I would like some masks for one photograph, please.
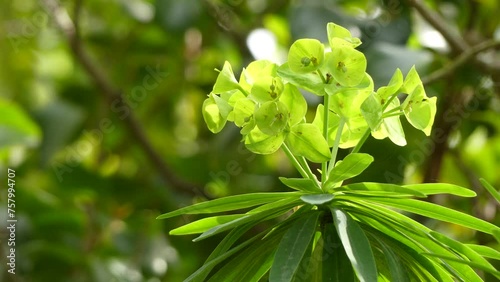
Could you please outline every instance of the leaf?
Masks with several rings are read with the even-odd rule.
[[[215,94],[210,94],[209,98],[204,101],[202,107],[202,113],[206,124],[209,129],[212,133],[217,133],[222,130],[226,123],[227,119],[223,117],[219,108],[214,98]]]
[[[208,281],[212,281],[216,282],[223,281],[253,281],[258,282],[261,277],[269,270],[273,262],[273,256],[284,232],[276,232],[269,236],[261,240],[255,242],[223,265]]]
[[[255,119],[257,127],[265,134],[270,135],[276,135],[282,132],[287,124],[289,115],[288,110],[285,104],[279,101],[270,101],[262,104],[255,112]]]
[[[478,263],[470,261],[468,261],[455,257],[432,253],[422,253],[422,255],[427,256],[440,258],[448,261],[455,262],[463,264],[480,269],[486,272],[490,273],[499,279],[500,279],[500,272],[494,269],[490,268]],[[470,282],[476,281],[481,282],[483,281],[479,276],[477,279],[473,280],[467,280],[467,282],[472,281]]]
[[[334,185],[344,180],[349,179],[358,175],[362,173],[374,160],[374,159],[371,155],[362,153],[353,153],[346,156],[343,160],[338,162],[328,175],[328,179],[325,183],[325,187],[329,187]]]
[[[168,233],[171,235],[180,235],[195,234],[202,233],[215,226],[229,222],[235,219],[240,218],[244,216],[243,214],[237,214],[235,215],[227,215],[210,217],[201,219],[190,223],[172,230]]]
[[[382,252],[384,255],[386,259],[387,263],[391,276],[389,281],[396,281],[401,282],[410,281],[410,280],[404,267],[402,263],[398,257],[393,251],[390,246],[383,242],[384,241],[379,240],[379,242]]]
[[[318,69],[319,66],[323,63],[324,57],[324,48],[323,44],[319,41],[315,39],[300,39],[295,41],[290,48],[288,55],[288,63],[290,68],[293,72],[300,73],[310,73]]]
[[[388,85],[379,88],[376,93],[383,99],[386,99],[391,96],[395,94],[396,94],[403,84],[403,76],[401,70],[397,68],[390,81]]]
[[[336,229],[345,251],[353,267],[358,279],[362,282],[366,282],[377,281],[377,269],[373,253],[369,241],[361,228],[348,214],[341,210],[336,208],[331,208],[333,219]]]
[[[500,205],[500,192],[499,192],[489,183],[483,178],[481,178],[479,179],[482,184],[488,191],[496,200]]]
[[[423,86],[422,82],[418,74],[414,65],[412,67],[405,78],[401,89],[402,92],[409,94],[413,93],[416,88],[420,86],[421,87]]]
[[[279,177],[279,180],[285,185],[293,189],[306,192],[319,192],[322,190],[317,187],[312,179],[306,178],[291,178]]]
[[[317,73],[297,73],[292,71],[289,66],[289,63],[285,63],[279,67],[277,72],[280,77],[298,87],[306,90],[316,95],[322,96],[325,94],[323,82],[320,77]]]
[[[234,106],[233,113],[234,118],[234,122],[237,126],[241,127],[249,123],[254,113],[256,104],[251,99],[245,98],[237,101]]]
[[[328,203],[332,201],[334,197],[334,195],[332,194],[310,194],[306,195],[302,195],[300,198],[302,201],[308,204],[315,205],[320,205]]]
[[[325,224],[322,234],[323,244],[324,245],[322,255],[322,273],[323,281],[338,282],[349,282],[354,281],[355,276],[353,268],[338,236],[336,229],[332,223]]]
[[[277,74],[277,65],[271,61],[265,60],[257,60],[252,62],[244,69],[241,74],[239,83],[243,89],[250,93],[252,86],[259,77],[268,76],[275,77]]]
[[[250,133],[246,135],[244,140],[246,148],[252,152],[259,154],[270,154],[276,152],[281,146],[285,138],[284,134],[282,133],[275,135],[270,135],[266,134],[261,131],[256,127],[250,131]]]
[[[230,196],[209,201],[199,203],[189,206],[158,216],[157,219],[163,219],[185,214],[192,214],[213,213],[229,211],[242,209],[275,201],[293,196],[300,195],[298,192],[281,192],[273,193],[268,192],[264,193],[255,193]]]
[[[371,93],[364,101],[361,105],[361,112],[367,123],[372,131],[373,131],[377,130],[380,125],[382,121],[382,106],[378,99],[377,99],[373,93]]]
[[[298,124],[292,127],[288,136],[287,135],[287,140],[290,144],[290,148],[295,155],[299,156],[303,156],[309,160],[313,162],[319,163],[328,161],[330,158],[330,152],[328,144],[322,135],[320,131],[316,126],[312,124],[302,123],[303,124]]]
[[[396,193],[400,193],[404,195],[408,195],[409,194],[413,195],[417,197],[426,197],[426,194],[422,192],[417,189],[412,189],[408,187],[394,184],[377,183],[367,182],[360,183],[356,183],[347,185],[342,187],[354,191],[371,191],[375,192],[379,191]]]
[[[235,77],[231,66],[229,62],[225,61],[223,68],[219,73],[219,74],[213,88],[213,92],[216,93],[220,93],[229,91],[234,90],[239,88],[238,82]]]
[[[289,112],[289,117],[288,121],[290,126],[297,124],[303,120],[307,111],[307,103],[305,99],[298,89],[292,84],[288,83],[284,85],[284,90],[279,99],[286,107]]]
[[[296,221],[285,234],[279,244],[274,258],[274,262],[270,270],[269,281],[278,281],[282,282],[291,281],[298,268],[299,265],[315,233],[320,212],[313,212],[297,219]]]
[[[352,37],[350,31],[343,27],[330,22],[330,23],[327,24],[327,33],[329,41],[329,43],[332,49],[340,44],[341,45],[346,45],[351,47],[354,48],[362,44],[359,38]],[[337,40],[337,39],[341,39],[342,40]]]
[[[398,199],[370,198],[370,201],[376,202],[406,211],[443,221],[452,223],[489,234],[493,234],[493,230],[500,230],[500,228],[492,224],[474,217],[473,216],[431,203],[410,199]]]
[[[13,102],[0,98],[0,148],[8,147],[14,145],[25,145],[31,147],[37,146],[39,144],[41,137],[41,132],[39,127],[29,116],[23,109]]]
[[[403,185],[403,187],[418,191],[426,195],[444,194],[448,194],[453,195],[464,197],[475,197],[476,193],[469,189],[459,186],[451,184],[445,183],[424,183],[420,184],[415,184]]]
[[[500,251],[497,250],[487,246],[481,245],[469,244],[465,244],[465,246],[466,246],[473,250],[480,255],[484,257],[491,258],[491,259],[500,260]]]
[[[457,252],[466,257],[471,261],[477,264],[482,265],[482,269],[491,269],[488,272],[492,273],[492,271],[496,271],[494,267],[484,258],[476,252],[471,248],[466,245],[462,244],[462,243],[447,237],[444,235],[434,231],[431,231],[429,235],[433,238],[441,243],[455,252]],[[498,276],[500,279],[500,272],[497,271]]]
[[[414,127],[424,132],[427,136],[431,136],[430,135],[436,112],[436,105],[437,97],[427,98],[422,94],[416,93],[410,102],[407,107],[403,108],[404,109],[404,113],[409,123]],[[419,87],[414,90],[417,92],[423,92],[423,87]]]
[[[366,59],[363,53],[351,47],[341,45],[333,47],[331,52],[326,54],[325,59],[325,66],[328,67],[329,73],[333,76],[334,80],[344,86],[356,86],[361,82],[365,75],[367,63]]]
[[[252,222],[255,224],[277,217],[283,214],[292,208],[294,204],[284,206],[280,206],[273,209],[267,210],[257,213],[248,214],[244,216],[225,223],[214,227],[204,232],[193,240],[193,242],[197,242],[234,228]]]
[[[281,77],[263,76],[259,76],[256,80],[251,89],[251,93],[248,97],[259,103],[264,103],[269,101],[273,101],[279,98],[284,89],[284,86]]]

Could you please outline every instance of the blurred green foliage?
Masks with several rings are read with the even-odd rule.
[[[364,43],[360,47],[368,59],[368,71],[377,82],[387,84],[396,66],[406,73],[414,63],[423,77],[453,62],[458,53],[444,43],[441,36],[404,1],[388,0],[329,1],[202,0],[63,1],[61,5],[78,27],[81,45],[108,82],[121,92],[121,99],[108,99],[76,57],[45,5],[48,1],[23,1],[2,1],[0,33],[0,158],[1,202],[6,203],[7,167],[16,170],[16,276],[7,273],[7,230],[1,227],[1,281],[181,281],[201,265],[219,238],[211,239],[202,244],[191,243],[190,238],[167,236],[168,231],[196,218],[161,221],[154,220],[157,215],[204,199],[256,191],[287,191],[276,176],[292,176],[293,170],[284,155],[255,156],[242,147],[237,128],[229,126],[216,136],[207,130],[201,114],[201,105],[209,92],[225,60],[239,69],[261,53],[275,46],[274,57],[279,64],[294,39],[305,37],[316,38],[327,44],[324,25],[332,20],[350,29]],[[479,67],[477,63],[467,62],[445,77],[426,86],[427,95],[439,97],[438,112],[433,135],[427,139],[404,123],[408,146],[395,148],[389,141],[372,140],[362,149],[374,156],[375,162],[357,181],[402,182],[441,181],[472,188],[480,195],[472,201],[452,198],[434,198],[436,202],[474,215],[498,225],[500,220],[499,208],[480,185],[477,178],[484,177],[496,187],[500,187],[500,85],[497,72]],[[499,39],[499,2],[494,0],[464,1],[425,1],[427,5],[442,15],[471,47],[488,39]],[[176,177],[201,189],[193,190],[175,187],[146,152],[127,120],[132,111],[158,157],[165,162]],[[461,227],[424,222],[429,226],[463,241],[488,245],[498,249],[498,244],[478,234],[466,233]],[[488,49],[479,56],[486,62],[499,62],[498,49]],[[276,41],[264,41],[263,37],[247,42],[262,27],[273,35]],[[6,225],[6,207],[1,205],[1,226]],[[315,116],[313,111],[306,114],[310,121]],[[308,101],[314,103],[316,98],[309,94]],[[126,100],[129,107],[124,107],[120,100]]]

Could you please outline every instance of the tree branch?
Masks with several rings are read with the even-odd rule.
[[[488,40],[467,49],[463,52],[457,57],[453,59],[453,61],[446,65],[442,68],[437,70],[426,77],[422,78],[422,82],[425,84],[429,84],[434,82],[440,79],[453,73],[456,69],[465,64],[472,59],[474,59],[476,55],[488,49],[493,48],[500,47],[500,41],[492,40]]]
[[[202,188],[192,183],[186,182],[178,178],[175,174],[163,160],[161,156],[156,151],[148,139],[142,126],[125,100],[121,98],[122,92],[112,84],[107,77],[95,63],[83,47],[83,45],[78,36],[78,32],[72,20],[66,11],[57,0],[42,0],[47,11],[52,17],[58,27],[64,34],[71,48],[73,55],[82,66],[101,92],[109,104],[118,101],[128,108],[130,114],[126,116],[123,120],[129,131],[141,147],[154,166],[155,166],[164,182],[172,186],[177,191],[185,194],[206,196]]]

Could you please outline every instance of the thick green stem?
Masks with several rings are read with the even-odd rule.
[[[339,121],[339,126],[338,124],[337,132],[334,144],[332,150],[332,156],[330,161],[328,165],[328,169],[326,173],[327,174],[329,174],[333,168],[334,168],[338,150],[339,148],[340,141],[344,125],[345,125],[345,119],[342,117]]]
[[[323,126],[323,136],[327,141],[328,139],[328,133],[329,117],[330,97],[327,93],[324,96],[324,105]],[[322,164],[321,179],[322,184],[326,183],[327,175],[327,162],[323,162]]]
[[[306,178],[310,178],[308,174],[296,157],[293,154],[289,148],[284,142],[281,147],[282,151],[283,150],[294,166],[298,171],[301,175],[302,177]]]

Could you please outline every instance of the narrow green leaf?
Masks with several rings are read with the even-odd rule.
[[[459,186],[451,184],[445,183],[423,183],[421,184],[417,184],[403,185],[402,187],[415,190],[427,195],[443,194],[447,194],[464,197],[475,197],[476,193],[469,189]]]
[[[250,222],[258,223],[264,221],[277,217],[285,213],[291,209],[295,205],[293,204],[283,206],[279,206],[273,209],[266,210],[258,213],[254,213],[246,215],[228,222],[214,227],[204,232],[192,241],[196,242],[208,238],[220,233],[234,228]]]
[[[358,279],[362,282],[366,282],[377,281],[377,269],[373,253],[369,241],[361,228],[350,216],[350,215],[339,209],[335,208],[331,208],[332,215],[337,232],[348,257],[350,260]]]
[[[480,255],[484,257],[491,258],[491,259],[500,260],[500,251],[497,250],[487,246],[481,245],[469,244],[465,244],[465,246],[466,246],[473,250]]]
[[[390,273],[391,277],[390,281],[396,281],[401,282],[410,281],[406,271],[403,266],[400,260],[397,256],[393,251],[390,246],[385,243],[381,240],[378,240],[379,243],[383,254],[384,254]]]
[[[308,178],[291,178],[279,177],[279,180],[285,185],[291,188],[299,191],[310,192],[320,192],[321,190],[317,188],[316,187],[313,180]]]
[[[285,232],[276,232],[264,239],[255,242],[249,246],[230,260],[219,269],[214,275],[210,277],[209,282],[230,281],[241,281],[258,282],[261,277],[270,269],[273,262],[273,257],[280,240]]]
[[[302,201],[308,204],[315,205],[320,205],[331,202],[333,200],[334,196],[333,194],[310,194],[308,195],[302,195],[300,198]]]
[[[471,261],[477,264],[482,265],[483,269],[487,268],[496,271],[494,267],[483,257],[472,249],[466,245],[462,244],[462,243],[447,237],[444,235],[434,231],[431,231],[429,235],[433,238],[452,250],[466,257]]]
[[[353,153],[346,156],[343,160],[338,162],[328,175],[328,179],[325,184],[326,187],[328,187],[344,180],[349,179],[358,175],[362,173],[374,160],[374,159],[371,155],[362,153]]]
[[[274,258],[274,262],[271,268],[270,273],[269,281],[278,281],[282,282],[291,281],[314,235],[319,217],[321,213],[319,212],[313,212],[297,219],[296,221],[285,234],[279,244]]]
[[[195,234],[202,233],[215,226],[229,222],[235,219],[240,218],[244,216],[243,214],[237,214],[235,215],[227,215],[210,217],[201,219],[190,223],[172,230],[168,233],[171,235],[180,235]]]
[[[275,201],[292,196],[301,195],[297,192],[282,192],[272,193],[266,192],[268,193],[259,193],[245,194],[226,197],[204,202],[199,203],[189,206],[158,216],[157,219],[163,219],[185,214],[192,214],[213,213],[229,211],[242,209]]]
[[[426,197],[426,194],[421,192],[417,189],[413,189],[408,187],[394,184],[377,183],[369,182],[364,182],[360,183],[356,183],[347,185],[342,187],[354,191],[379,191],[396,193],[400,193],[404,195],[412,194],[417,197]]]
[[[452,223],[489,234],[493,234],[494,230],[500,230],[500,227],[494,225],[485,221],[476,218],[470,215],[431,203],[410,199],[398,199],[370,198],[371,201],[390,206],[399,209],[443,221]]]
[[[309,160],[313,162],[319,163],[327,161],[330,159],[330,152],[329,147],[327,142],[322,135],[321,132],[315,125],[306,123],[301,123],[303,124],[298,124],[292,127],[290,133],[287,137],[291,149],[293,153],[299,156],[303,156]]]
[[[479,179],[482,184],[488,191],[493,197],[493,199],[494,197],[499,204],[500,202],[500,192],[499,192],[489,183],[483,178],[481,178]]]
[[[500,272],[494,269],[492,269],[488,267],[486,267],[482,264],[474,262],[464,260],[457,257],[453,257],[439,254],[431,253],[422,253],[422,255],[427,256],[440,258],[445,260],[463,264],[467,265],[471,267],[477,268],[489,273],[500,279]],[[480,282],[484,281],[478,277],[478,279],[472,280],[467,280],[467,282],[471,281],[472,282],[476,281]]]
[[[338,236],[336,229],[332,223],[325,224],[322,234],[322,237],[324,241],[323,245],[324,245],[322,256],[322,273],[323,281],[336,282],[353,282],[355,277],[354,270]]]

